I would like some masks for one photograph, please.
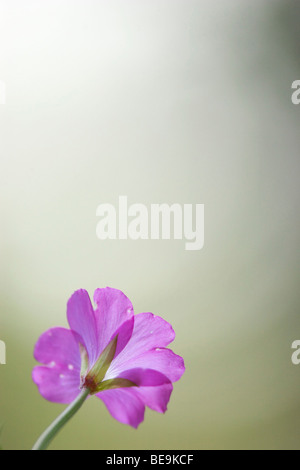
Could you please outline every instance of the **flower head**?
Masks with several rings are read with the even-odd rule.
[[[43,365],[35,367],[33,371],[33,379],[43,397],[52,402],[70,404],[80,393],[81,389],[89,389],[90,395],[94,395],[102,400],[113,417],[123,423],[136,427],[144,420],[145,406],[162,413],[166,411],[168,402],[173,388],[172,383],[180,379],[185,369],[183,359],[166,348],[175,338],[175,333],[170,324],[161,318],[150,313],[142,313],[135,315],[130,301],[121,291],[110,288],[96,289],[94,294],[95,310],[92,305],[88,293],[84,290],[77,290],[68,301],[67,314],[70,329],[54,328],[47,331],[38,339],[34,353],[35,359]]]

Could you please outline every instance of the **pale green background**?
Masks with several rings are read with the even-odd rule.
[[[300,448],[300,369],[291,364],[291,343],[300,337],[299,298],[299,126],[300,108],[291,104],[291,83],[300,78],[300,1],[256,0],[0,0],[0,79],[7,83],[7,104],[0,106],[0,174],[1,194],[0,267],[1,311],[0,338],[7,343],[7,365],[0,367],[1,398],[0,419],[4,424],[1,442],[5,449],[27,449],[64,407],[43,401],[31,380],[33,345],[41,333],[52,326],[66,325],[65,304],[74,289],[85,288],[92,294],[96,287],[112,286],[123,290],[132,300],[136,312],[151,311],[170,321],[178,334],[172,349],[185,358],[187,371],[175,388],[166,416],[149,411],[138,432],[113,420],[100,400],[91,399],[55,441],[52,448],[139,449]],[[184,241],[120,241],[100,242],[96,237],[96,208],[101,202],[116,203],[119,195],[127,195],[130,203],[205,203],[205,248],[198,252],[184,251]]]

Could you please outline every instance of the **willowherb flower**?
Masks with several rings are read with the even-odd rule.
[[[35,367],[33,371],[33,379],[43,397],[52,402],[70,404],[85,389],[102,400],[113,417],[121,422],[136,427],[144,420],[145,406],[162,413],[166,411],[173,387],[172,382],[179,380],[185,369],[183,359],[166,348],[175,338],[175,333],[170,324],[161,318],[150,313],[142,313],[135,315],[130,301],[121,291],[109,288],[95,290],[94,297],[96,308],[92,306],[88,293],[84,290],[77,290],[69,300],[67,307],[67,317],[71,329],[53,328],[44,333],[39,339],[35,347],[34,355],[36,360],[45,365]]]

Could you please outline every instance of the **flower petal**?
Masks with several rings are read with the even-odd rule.
[[[126,322],[127,328],[123,330],[122,335],[119,339],[117,348],[116,355],[125,347],[131,336],[133,328],[133,316],[134,314],[133,307],[129,299],[119,290],[107,287],[102,289],[97,289],[94,294],[94,300],[97,306],[95,311],[95,315],[97,328],[98,343],[99,345],[98,356],[112,339],[121,326]]]
[[[142,369],[133,369],[124,372],[121,378],[134,382],[137,386],[135,387],[106,390],[95,395],[104,402],[108,410],[113,417],[119,421],[137,428],[139,424],[144,420],[145,405],[156,411],[165,413],[172,390],[172,383],[162,374],[154,370]]]
[[[51,365],[51,367],[66,367],[72,370],[80,370],[80,356],[79,347],[71,331],[63,328],[52,328],[42,334],[36,344],[34,354],[35,359],[39,362],[46,365]]]
[[[80,392],[79,385],[80,387],[80,376],[78,371],[60,368],[53,368],[41,366],[38,366],[33,369],[32,376],[33,380],[38,387],[40,394],[49,401],[64,404],[69,404],[77,397]]]
[[[133,387],[129,390],[138,397],[148,407],[158,412],[163,413],[167,410],[167,405],[169,401],[173,388],[171,381],[163,374],[155,370],[137,368],[131,370],[125,371],[119,376],[134,383],[138,386],[137,387]]]
[[[158,386],[152,387],[151,386],[134,388],[133,387],[132,392],[136,395],[142,400],[144,404],[153,410],[160,413],[165,413],[167,410],[167,406],[169,402],[171,394],[173,390],[173,387],[171,382]]]
[[[132,389],[124,388],[114,389],[103,391],[96,395],[99,398],[103,401],[112,417],[120,422],[131,426],[137,428],[140,423],[144,420],[145,407],[142,401],[136,395],[132,393]]]
[[[88,293],[82,289],[75,292],[68,301],[67,312],[68,321],[72,331],[76,333],[80,337],[83,342],[89,357],[90,366],[94,364],[98,357],[98,346],[96,324],[94,312]]]
[[[172,350],[164,348],[155,348],[129,360],[124,360],[123,362],[115,360],[111,365],[106,374],[105,379],[111,379],[120,376],[124,370],[132,368],[143,368],[155,370],[165,375],[170,381],[174,382],[180,379],[185,370],[183,358],[175,354]]]
[[[132,333],[134,326],[134,317],[132,317],[132,318],[124,322],[117,330],[113,335],[113,336],[111,340],[117,336],[118,336],[116,350],[114,355],[114,359],[115,359],[128,343],[132,335]]]
[[[132,361],[139,357],[141,355],[157,347],[163,348],[173,341],[175,337],[175,333],[171,325],[161,318],[150,313],[142,313],[134,316],[134,326],[131,338],[126,346],[114,360],[111,366],[114,370],[121,371],[132,367]]]

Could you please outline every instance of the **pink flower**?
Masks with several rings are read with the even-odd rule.
[[[68,301],[67,314],[70,330],[62,328],[54,328],[47,331],[40,337],[35,347],[34,355],[36,360],[45,365],[35,367],[33,371],[33,379],[43,397],[52,402],[69,404],[78,396],[83,388],[89,389],[91,395],[95,395],[102,400],[113,417],[121,422],[136,427],[144,420],[145,406],[162,413],[166,411],[173,387],[171,383],[180,379],[185,369],[183,359],[166,348],[175,338],[174,331],[169,323],[151,313],[143,313],[135,315],[130,301],[121,291],[109,288],[95,290],[94,299],[97,309],[93,309],[88,293],[84,290],[77,290]]]

